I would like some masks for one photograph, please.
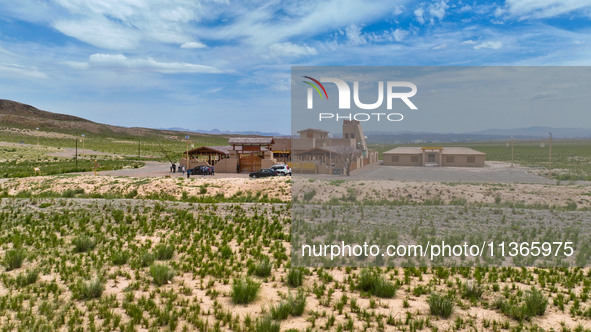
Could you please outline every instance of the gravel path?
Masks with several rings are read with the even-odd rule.
[[[186,177],[186,175],[179,172],[175,173],[170,173],[170,163],[166,162],[148,161],[143,161],[146,165],[139,168],[123,169],[119,170],[103,171],[98,172],[99,175],[117,176],[140,177]],[[248,177],[248,174],[224,173],[216,173],[212,178],[227,178],[231,177],[236,178],[241,178]],[[212,176],[197,175],[193,175],[190,177],[205,177],[209,178]],[[92,174],[92,172],[84,172],[78,174]]]

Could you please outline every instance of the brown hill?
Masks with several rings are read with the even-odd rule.
[[[156,135],[173,136],[186,134],[181,132],[134,127],[123,127],[97,123],[80,117],[40,110],[32,106],[10,100],[0,99],[0,127],[14,127],[19,128],[34,129],[38,127],[46,131],[53,131],[65,133],[78,133],[86,131],[91,133],[111,135],[128,135],[137,136]],[[208,134],[196,134],[205,136]],[[197,133],[191,133],[192,136]]]

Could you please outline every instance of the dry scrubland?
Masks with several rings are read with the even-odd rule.
[[[291,196],[290,180],[286,178],[270,178],[254,180],[246,178],[217,178],[213,179],[204,177],[180,178],[141,178],[85,175],[62,175],[58,176],[33,177],[20,179],[9,179],[0,184],[0,191],[6,196],[29,197],[75,197],[130,198],[149,198],[167,200],[200,201],[220,202],[224,201],[247,202],[287,202]]]
[[[575,268],[392,268],[370,269],[340,268],[291,268],[290,263],[290,204],[281,202],[290,199],[291,180],[285,178],[263,179],[159,178],[149,179],[100,176],[54,176],[4,180],[0,185],[3,198],[0,205],[0,257],[4,265],[0,286],[0,325],[5,330],[123,330],[127,331],[154,330],[267,331],[290,330],[393,330],[406,331],[429,330],[591,330],[591,270]],[[329,190],[346,198],[388,199],[410,205],[428,201],[432,204],[536,204],[538,209],[555,206],[584,209],[589,207],[589,190],[575,186],[395,183],[384,192],[358,190],[370,183],[314,182],[316,192],[297,199],[321,199]]]
[[[474,204],[489,204],[515,206],[559,207],[567,207],[571,209],[591,209],[591,188],[586,185],[555,185],[533,184],[502,184],[480,183],[439,183],[417,182],[379,181],[372,180],[356,181],[335,180],[329,181],[321,181],[313,179],[303,179],[295,182],[294,199],[300,201],[312,201],[325,203],[334,198],[371,203],[371,202],[392,201],[404,204],[451,204],[455,205]]]

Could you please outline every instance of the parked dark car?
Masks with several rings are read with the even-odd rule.
[[[277,172],[271,169],[261,169],[261,170],[254,172],[253,172],[248,175],[252,178],[256,178],[273,176],[277,176]]]
[[[214,175],[214,168],[210,166],[198,166],[193,168],[188,171],[192,175]]]

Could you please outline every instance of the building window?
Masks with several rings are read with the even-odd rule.
[[[413,162],[418,162],[419,160],[418,156],[411,156],[410,161]]]
[[[455,161],[455,160],[454,156],[446,156],[446,162],[449,163],[454,163]]]
[[[350,138],[355,138],[355,137],[354,133],[351,133],[350,136]]]
[[[392,162],[398,163],[399,161],[399,156],[392,156]]]
[[[473,156],[468,156],[467,158],[467,162],[470,163],[475,163],[475,157]]]
[[[348,139],[349,138],[349,134],[347,133],[345,133],[345,139]]]

